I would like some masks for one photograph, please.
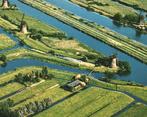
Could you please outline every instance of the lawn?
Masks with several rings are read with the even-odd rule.
[[[120,117],[146,117],[147,113],[147,106],[144,105],[140,103],[136,103],[136,104],[132,106],[127,110],[119,115],[117,116]]]
[[[3,34],[0,34],[0,50],[11,47],[13,47],[16,43],[11,39],[7,36]]]
[[[54,106],[49,109],[44,111],[37,115],[35,116],[38,117],[46,117],[50,116],[53,117],[57,117],[66,116],[75,117],[80,115],[80,117],[91,116],[96,116],[96,117],[100,116],[107,117],[112,115],[120,110],[126,106],[133,101],[133,99],[123,94],[102,89],[94,87],[93,87],[86,89],[75,95]]]

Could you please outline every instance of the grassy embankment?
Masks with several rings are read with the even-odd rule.
[[[15,46],[16,43],[11,39],[5,35],[4,34],[0,34],[0,50],[1,50]]]
[[[63,22],[76,28],[79,30],[83,31],[83,32],[88,34],[103,42],[116,48],[132,56],[145,63],[147,63],[147,55],[146,46],[140,43],[127,38],[127,37],[121,35],[115,32],[113,32],[101,26],[99,26],[83,19],[68,12],[62,9],[60,9],[48,3],[45,4],[39,0],[34,1],[32,0],[23,0],[22,2],[27,4],[40,10],[47,14],[52,16]]]
[[[69,0],[72,2],[86,8],[86,9],[91,10],[95,12],[97,12],[103,15],[107,16],[111,18],[117,13],[119,13],[123,15],[133,14],[134,16],[136,13],[136,11],[128,7],[125,7],[125,6],[111,0],[94,0],[96,1],[90,0]]]

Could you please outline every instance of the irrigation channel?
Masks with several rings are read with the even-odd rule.
[[[122,60],[128,61],[130,64],[132,69],[132,73],[128,76],[118,76],[119,79],[133,81],[146,85],[147,85],[147,79],[146,81],[147,71],[147,65],[146,65],[142,63],[130,56],[119,51],[118,50],[111,47],[81,32],[76,29],[72,28],[72,27],[65,24],[52,17],[49,16],[33,8],[22,3],[17,0],[10,0],[10,2],[16,4],[18,8],[24,12],[26,14],[34,17],[47,24],[49,24],[54,26],[62,30],[67,33],[67,35],[71,37],[71,36],[76,38],[81,42],[96,50],[101,52],[105,54],[106,55],[110,55],[117,52],[118,54],[118,58]],[[48,64],[43,62],[38,62],[38,60],[35,64],[35,60],[26,60],[22,59],[24,60],[18,60],[10,62],[8,64],[4,69],[5,72],[11,70],[8,68],[10,65],[10,69],[13,66],[18,66],[19,68],[19,64],[23,66],[23,64],[26,65],[26,64],[33,65],[43,65]],[[99,15],[99,18],[97,18],[97,20],[101,20],[104,22],[101,24],[107,24],[107,21],[106,21],[101,18],[108,20],[108,24],[113,21],[109,19]],[[62,0],[61,3],[59,0],[58,2],[62,4],[67,2],[67,4],[65,4],[66,8],[68,4],[70,5],[69,7],[72,8],[72,7],[77,7],[78,9],[78,6],[72,4],[67,1]],[[79,7],[80,9],[77,11],[80,12],[84,11],[83,14],[88,12],[87,16],[90,14],[95,14],[90,12],[89,12]],[[65,70],[72,71],[72,68],[60,66],[61,67],[63,67],[63,69],[60,68],[60,70]],[[85,73],[88,71],[84,70],[76,70],[80,73]],[[102,75],[98,73],[93,73],[92,75],[97,77]],[[60,65],[50,64],[53,67],[59,66]],[[74,12],[77,13],[76,8]],[[125,31],[126,29],[124,28],[123,30]],[[98,15],[99,14],[96,14],[94,15]],[[116,28],[115,26],[114,30]],[[79,10],[81,9],[82,11]],[[74,72],[75,68],[73,71]],[[132,28],[131,30],[133,30]],[[129,32],[128,30],[127,32]],[[2,69],[1,71],[3,71]]]

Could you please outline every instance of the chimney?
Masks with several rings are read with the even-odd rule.
[[[9,8],[9,4],[8,0],[3,0],[2,3],[2,7],[6,9],[7,8]]]

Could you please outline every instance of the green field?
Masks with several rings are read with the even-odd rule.
[[[135,8],[139,8],[147,11],[147,1],[145,0],[120,0],[120,2],[124,3]]]
[[[47,93],[52,95],[53,99],[55,96],[56,100],[58,99],[60,94],[59,92],[63,92],[63,96],[67,94],[69,94],[69,92],[63,91],[65,90],[59,88],[60,85],[62,85],[71,80],[74,75],[74,73],[63,72],[58,70],[48,69],[49,71],[49,73],[54,74],[54,77],[56,77],[52,80],[48,80],[41,83],[35,86],[31,87],[29,87],[19,93],[15,94],[11,96],[6,97],[3,101],[8,98],[13,99],[14,103],[17,103],[22,100],[26,99],[31,96],[33,95],[35,96],[30,100],[29,100],[24,103],[19,103],[21,104],[16,106],[18,106],[23,105],[30,101],[37,99],[41,99],[47,95]],[[27,67],[19,68],[13,71],[9,71],[8,73],[3,73],[5,74],[0,75],[0,85],[5,84],[4,86],[0,88],[1,93],[0,97],[7,95],[16,91],[24,87],[26,87],[25,86],[16,82],[8,82],[14,80],[16,74],[17,75],[19,73],[24,73],[22,74],[30,73],[35,70],[41,70],[41,67],[35,67],[31,66],[33,67]],[[53,89],[52,93],[50,92],[52,88],[50,87],[57,85],[55,89],[56,90]],[[57,91],[54,95],[53,93],[56,91],[55,90]],[[37,97],[34,97],[36,96],[37,94]],[[43,95],[40,95],[41,94]]]
[[[147,106],[139,103],[136,103],[136,104],[132,106],[127,110],[119,115],[118,117],[146,117],[147,113]]]
[[[0,50],[12,47],[16,44],[14,41],[5,35],[4,34],[0,34]]]
[[[146,99],[147,95],[147,87],[145,86],[142,87],[138,86],[134,86],[125,84],[123,85],[119,85],[119,84],[118,82],[117,89],[119,91],[124,91],[136,96],[147,102],[147,97]],[[95,86],[99,86],[103,88],[106,88],[116,90],[116,84],[107,83],[105,82],[94,79],[93,79],[89,82]]]
[[[24,87],[24,86],[18,83],[13,82],[15,83],[10,83],[7,85],[0,88],[0,93],[1,91],[0,96],[1,97],[2,97],[6,95],[10,94]]]
[[[80,113],[80,117],[91,116],[100,116],[107,117],[112,115],[126,106],[133,101],[133,99],[127,96],[120,93],[113,92],[106,90],[94,87],[92,87],[82,91],[74,96],[71,97],[49,109],[37,115],[36,117],[49,117],[47,116],[55,117],[68,116],[72,117],[79,116],[79,112]]]
[[[125,7],[125,6],[111,0],[93,0],[95,1],[91,0],[70,0],[70,1],[79,5],[88,9],[92,10],[96,12],[98,12],[102,14],[107,16],[112,17],[117,13],[119,13],[123,15],[130,14],[136,14],[136,11],[134,9],[127,7]]]

